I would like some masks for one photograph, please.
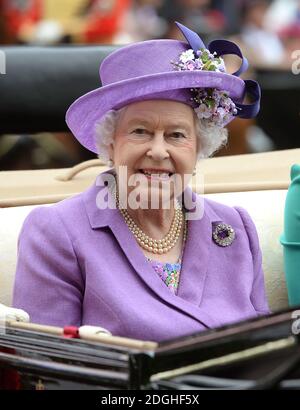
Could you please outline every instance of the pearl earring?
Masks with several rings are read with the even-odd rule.
[[[196,174],[196,167],[195,167],[192,174],[194,177]]]
[[[109,159],[108,164],[108,165],[111,169],[114,165],[114,163],[112,159]]]

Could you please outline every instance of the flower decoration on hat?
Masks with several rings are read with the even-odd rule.
[[[260,89],[258,84],[252,80],[245,80],[246,91],[251,94],[255,102],[246,105],[234,102],[231,98],[228,91],[215,88],[191,88],[192,95],[191,99],[194,104],[194,109],[198,118],[204,121],[208,125],[214,125],[223,127],[232,120],[234,116],[239,116],[243,118],[250,118],[256,115],[259,109],[260,95]],[[226,74],[226,68],[224,60],[221,56],[228,54],[234,54],[240,57],[242,61],[240,68],[233,75],[238,76],[248,68],[248,61],[242,54],[239,48],[235,43],[225,40],[215,40],[210,43],[207,48],[197,34],[181,24],[177,22],[176,24],[183,34],[191,47],[179,55],[178,61],[170,61],[177,71],[207,71]]]
[[[212,88],[191,88],[192,95],[191,100],[197,105],[194,109],[199,119],[203,120],[208,124],[214,124],[221,127],[227,124],[238,111],[236,105],[231,99],[226,91],[222,91]],[[202,48],[195,53],[193,49],[189,49],[180,54],[178,62],[171,62],[178,71],[186,71],[203,70],[226,73],[225,64],[223,58],[216,56],[216,52],[212,53],[207,49]]]

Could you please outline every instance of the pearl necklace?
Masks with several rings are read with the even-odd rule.
[[[157,254],[161,254],[166,253],[172,249],[176,244],[179,238],[182,227],[184,221],[184,228],[183,241],[185,242],[187,234],[187,222],[185,219],[183,211],[179,207],[179,203],[175,210],[175,215],[172,224],[168,233],[163,239],[155,239],[150,237],[143,232],[132,219],[127,210],[119,207],[119,197],[116,189],[114,186],[113,192],[116,202],[116,204],[130,230],[133,234],[141,247],[150,252]]]

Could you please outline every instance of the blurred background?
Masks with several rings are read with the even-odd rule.
[[[46,169],[68,167],[88,159],[96,158],[96,155],[84,149],[68,131],[64,119],[66,109],[78,96],[99,86],[98,67],[105,55],[115,47],[137,41],[159,38],[181,38],[174,24],[176,19],[198,33],[206,44],[212,39],[227,38],[236,42],[250,61],[250,70],[242,77],[258,79],[262,88],[261,112],[255,120],[235,120],[229,126],[229,144],[216,155],[231,155],[300,147],[300,0],[88,0],[0,0],[0,49],[1,53],[0,84],[0,170]],[[226,66],[233,71],[237,63],[233,57],[226,59]]]

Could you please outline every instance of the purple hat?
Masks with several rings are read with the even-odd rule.
[[[239,75],[247,69],[248,63],[235,43],[225,40],[214,40],[206,47],[198,35],[181,24],[176,23],[188,42],[173,40],[153,40],[136,43],[126,46],[112,53],[103,60],[100,69],[100,75],[102,82],[102,86],[78,98],[69,108],[66,114],[66,122],[73,134],[83,146],[92,151],[97,152],[95,141],[96,124],[109,110],[118,109],[133,102],[155,99],[164,99],[178,101],[191,105],[195,110],[198,117],[223,127],[236,116],[243,118],[252,118],[258,113],[260,100],[260,88],[256,81],[240,79]],[[224,62],[221,56],[233,53],[241,58],[241,65],[238,71],[232,74],[226,73]],[[251,95],[253,101],[250,105],[242,103],[247,93]]]

